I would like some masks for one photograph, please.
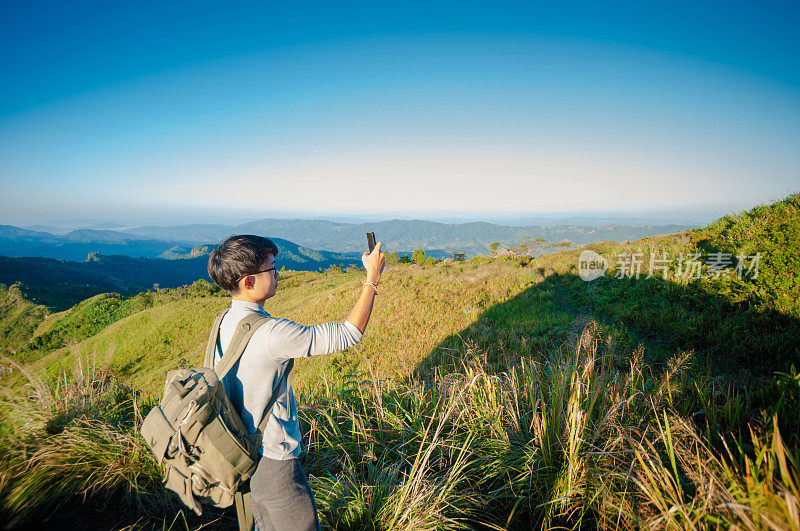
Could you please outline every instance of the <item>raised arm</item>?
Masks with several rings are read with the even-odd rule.
[[[371,313],[376,292],[371,286],[365,284],[362,288],[360,297],[350,314],[347,320],[354,325],[362,334],[365,332]],[[379,282],[385,263],[384,253],[381,250],[382,242],[378,242],[371,253],[364,252],[361,258],[366,271],[366,282],[370,282],[377,286]]]
[[[368,285],[362,287],[361,295],[346,322],[342,323],[328,323],[310,326],[301,325],[285,319],[277,319],[275,325],[267,336],[268,351],[272,357],[280,359],[313,356],[332,353],[351,347],[360,341],[370,316],[376,291]],[[382,242],[378,242],[371,254],[365,252],[361,258],[367,271],[366,282],[378,283],[385,264],[384,255],[380,250]]]

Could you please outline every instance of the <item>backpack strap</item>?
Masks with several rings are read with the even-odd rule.
[[[243,353],[250,339],[257,329],[272,318],[255,313],[249,315],[241,320],[228,348],[223,355],[216,367],[214,367],[214,354],[216,345],[219,341],[219,330],[222,319],[228,310],[226,309],[218,315],[210,334],[206,350],[204,366],[215,370],[220,381],[239,359]],[[269,414],[277,398],[278,392],[282,384],[286,381],[288,389],[290,378],[290,374],[294,364],[294,360],[290,359],[281,378],[275,387],[262,415],[262,420],[258,427],[259,439],[265,429]]]
[[[245,317],[240,322],[228,348],[220,360],[215,371],[220,381],[231,369],[240,358],[251,338],[258,328],[272,318],[254,313]],[[254,527],[254,522],[251,498],[248,484],[235,493],[235,501],[239,531],[251,531]],[[256,431],[256,446],[260,447],[268,419],[278,395],[281,386],[285,381],[288,389],[290,374],[294,364],[294,359],[290,359],[279,381],[275,387],[262,415],[262,419]],[[221,322],[228,309],[219,314],[211,330],[205,354],[204,366],[214,369],[214,356],[217,343],[220,341],[219,336]]]
[[[223,318],[228,311],[228,308],[219,313],[211,329],[204,358],[203,367],[214,369],[214,356],[216,344],[219,339],[219,331],[221,322]]]
[[[257,329],[272,318],[256,313],[244,317],[240,322],[228,348],[220,360],[215,370],[220,381],[239,359],[243,353],[250,339]],[[264,431],[281,386],[286,383],[287,390],[290,385],[291,372],[294,364],[294,358],[289,360],[280,379],[275,386],[262,414],[262,419],[257,428],[257,445],[260,446]],[[214,368],[213,357],[216,345],[219,340],[219,329],[221,321],[227,310],[219,315],[211,332],[206,352],[205,367]]]
[[[289,386],[288,382],[294,363],[294,359],[290,358],[282,375],[281,378],[275,387],[262,415],[262,418],[257,428],[257,440],[258,446],[260,446],[262,437],[271,413],[272,408],[278,396],[281,385],[286,381],[287,391]]]
[[[235,493],[234,498],[236,508],[239,531],[252,531],[254,528],[254,517],[252,507],[251,494],[248,481],[247,485],[241,488]]]
[[[243,353],[249,341],[258,328],[263,324],[273,318],[257,313],[251,313],[240,321],[235,332],[230,344],[215,368],[218,377],[221,381],[239,359]],[[219,324],[216,327],[214,346],[215,345],[219,334]]]
[[[225,376],[242,356],[248,343],[260,326],[271,319],[260,314],[254,313],[241,320],[234,334],[230,344],[217,365],[216,373],[220,381]],[[239,531],[250,531],[254,528],[253,513],[253,507],[250,496],[249,482],[234,494],[236,508],[236,518],[239,524]],[[269,418],[281,387],[285,383],[288,390],[290,379],[290,375],[294,366],[294,359],[289,359],[285,369],[267,402],[255,435],[256,446],[260,447]],[[224,310],[217,318],[211,330],[206,348],[205,366],[214,369],[214,352],[219,341],[219,328],[223,318],[228,310]]]

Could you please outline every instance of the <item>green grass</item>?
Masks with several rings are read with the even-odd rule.
[[[800,221],[800,193],[796,193],[779,202],[769,205],[761,205],[735,216],[725,216],[693,234],[693,240],[699,249],[749,255],[761,254],[761,267],[758,277],[751,283],[731,283],[728,294],[739,293],[740,299],[749,299],[758,310],[773,310],[800,319]]]
[[[798,449],[800,445],[800,331],[792,289],[800,270],[793,235],[798,219],[797,194],[782,202],[724,219],[703,230],[621,243],[603,242],[585,247],[609,257],[610,273],[588,285],[576,276],[580,249],[541,256],[422,265],[390,264],[383,276],[367,334],[359,344],[341,353],[297,362],[295,384],[306,448],[305,463],[325,525],[338,529],[528,529],[536,527],[595,528],[705,528],[720,527],[798,529]],[[200,282],[192,287],[148,292],[128,299],[103,294],[53,318],[32,335],[71,346],[32,349],[23,366],[5,378],[0,427],[0,498],[4,518],[21,524],[55,509],[118,504],[133,528],[198,527],[218,518],[230,526],[230,511],[198,520],[177,512],[176,502],[159,487],[158,469],[136,435],[137,407],[144,412],[159,399],[166,370],[200,365],[210,322],[230,301]],[[270,314],[306,324],[345,320],[360,291],[362,272],[332,268],[325,272],[282,274],[277,295],[265,305]],[[637,280],[612,278],[620,253],[663,251],[674,255],[711,249],[766,255],[758,279],[688,280],[669,275]]]
[[[50,312],[43,306],[35,304],[26,299],[20,290],[18,285],[7,286],[0,284],[0,351],[4,351],[10,354],[14,354],[23,348],[36,329]]]
[[[313,394],[322,378],[333,380],[353,370],[367,370],[368,363],[378,377],[402,378],[425,365],[429,353],[448,348],[448,339],[467,328],[482,314],[495,315],[490,309],[523,293],[543,277],[533,269],[518,269],[507,263],[484,265],[466,264],[449,267],[435,266],[418,268],[396,265],[385,271],[370,323],[370,331],[358,345],[344,352],[311,360],[297,360],[295,386],[298,393]],[[229,299],[215,295],[204,297],[176,297],[173,290],[164,290],[164,300],[112,323],[75,346],[79,353],[109,360],[110,367],[152,396],[160,393],[165,372],[175,368],[201,364],[209,327],[215,315],[229,304]],[[351,271],[344,273],[303,273],[280,281],[277,296],[267,302],[266,308],[272,315],[307,324],[345,320],[360,293],[363,273]],[[570,313],[553,302],[554,293],[536,294],[530,301],[519,300],[516,307],[497,314],[497,332],[484,333],[482,343],[490,344],[508,334],[507,344],[513,348],[527,336],[552,333],[549,328],[557,327],[562,334],[571,319]],[[46,353],[31,366],[55,375],[66,367],[66,347]],[[424,297],[429,301],[424,306],[418,303]]]
[[[102,507],[109,507],[112,502],[120,503],[130,515],[156,508],[175,508],[160,486],[158,467],[136,429],[135,393],[131,387],[115,380],[104,367],[76,358],[77,364],[70,373],[64,372],[60,378],[40,379],[18,367],[27,376],[30,391],[27,397],[17,397],[14,404],[14,415],[6,417],[13,430],[4,429],[3,452],[0,461],[0,472],[3,496],[2,513],[12,526],[28,524],[39,515],[52,513],[75,499],[91,499]]]
[[[480,351],[467,346],[457,353],[462,370],[457,373],[439,372],[432,387],[412,382],[398,386],[361,378],[325,387],[325,392],[302,410],[310,444],[306,462],[325,523],[335,529],[552,528],[578,528],[637,529],[650,526],[673,528],[731,526],[758,528],[768,521],[778,528],[797,527],[798,451],[786,449],[776,426],[766,433],[752,434],[753,456],[735,446],[723,455],[708,446],[694,426],[674,415],[666,396],[681,392],[679,376],[687,370],[688,356],[680,357],[661,373],[652,373],[635,354],[625,369],[617,369],[598,326],[591,322],[573,345],[538,361],[525,361],[497,375],[486,372]]]
[[[682,377],[691,371],[691,355],[678,356],[658,372],[643,363],[643,351],[632,352],[622,368],[602,327],[591,320],[578,334],[543,357],[525,357],[499,373],[480,349],[466,342],[451,353],[456,372],[440,367],[429,380],[391,381],[356,372],[334,381],[322,381],[317,394],[303,403],[300,414],[307,450],[304,463],[325,525],[337,529],[492,529],[571,528],[638,529],[643,527],[688,528],[727,527],[797,529],[798,450],[786,446],[776,422],[718,451],[709,443],[700,429],[673,407],[677,397],[694,392]],[[187,529],[222,517],[231,526],[231,513],[211,512],[205,519],[177,520],[176,498],[161,489],[159,468],[136,431],[140,421],[133,388],[119,383],[108,369],[75,357],[72,373],[48,380],[29,375],[33,400],[20,400],[17,414],[25,417],[15,436],[3,440],[0,479],[4,519],[19,526],[84,499],[94,508],[113,507],[116,515],[125,515],[134,528],[166,527],[169,521]]]

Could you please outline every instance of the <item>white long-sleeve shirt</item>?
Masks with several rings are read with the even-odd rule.
[[[289,359],[334,353],[357,344],[362,339],[362,334],[355,325],[348,321],[341,323],[328,323],[311,326],[304,326],[282,318],[273,318],[259,328],[253,335],[240,359],[224,379],[225,389],[235,408],[241,412],[245,426],[251,434],[255,432],[274,387],[280,381]],[[298,457],[301,452],[301,435],[293,391],[284,381],[281,386],[263,435],[262,455],[275,460],[286,460]],[[232,299],[231,307],[222,320],[220,327],[220,341],[216,348],[214,365],[221,359],[220,343],[223,350],[227,348],[241,319],[253,312],[269,316],[260,304]]]

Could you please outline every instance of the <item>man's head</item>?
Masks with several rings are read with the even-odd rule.
[[[242,290],[253,291],[254,298],[259,300],[268,298],[274,294],[277,277],[277,271],[262,271],[274,267],[274,260],[279,251],[276,245],[269,239],[252,235],[239,235],[230,237],[218,248],[211,253],[208,264],[208,273],[212,280],[233,296],[243,295]]]

